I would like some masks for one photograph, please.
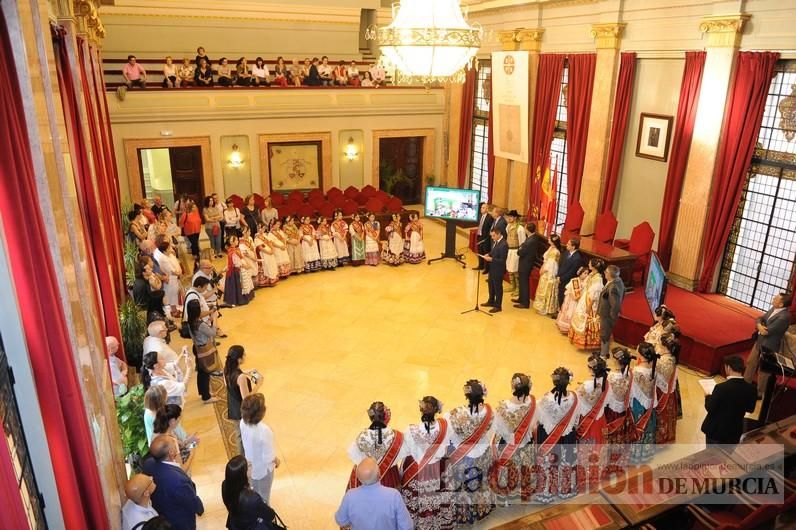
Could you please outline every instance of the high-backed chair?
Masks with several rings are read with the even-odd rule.
[[[255,193],[251,196],[253,196],[255,204],[256,207],[261,210],[264,208],[265,204],[265,200],[263,196],[258,193]]]
[[[235,194],[228,196],[228,200],[232,200],[234,207],[241,209],[244,207],[244,202],[243,198],[236,194]]]
[[[379,199],[375,197],[371,197],[373,198],[368,199],[366,205],[365,205],[367,210],[376,214],[381,213],[384,209],[384,203]]]
[[[591,236],[596,240],[605,243],[612,243],[616,233],[618,222],[613,213],[609,211],[598,215],[596,222],[594,234],[580,234],[584,237]]]
[[[278,208],[286,203],[286,198],[283,194],[279,193],[274,193],[270,195],[272,206],[278,209]]]
[[[288,196],[288,200],[299,203],[304,202],[305,197],[303,192],[302,192],[298,190],[293,190]]]
[[[640,271],[641,275],[641,281],[643,281],[647,267],[649,263],[649,257],[655,236],[655,232],[652,229],[649,223],[645,221],[634,227],[629,240],[625,239],[618,239],[614,241],[614,246],[624,249],[633,254],[639,256],[637,261],[633,269],[634,277],[636,272]]]
[[[585,213],[582,207],[578,201],[575,201],[568,206],[567,214],[563,228],[560,235],[561,236],[562,244],[571,238],[576,237],[580,234],[580,230],[582,226]]]
[[[356,197],[359,192],[357,188],[353,186],[350,186],[345,189],[344,194],[347,199],[352,200]]]
[[[363,193],[362,192],[358,192],[356,196],[355,195],[354,200],[358,205],[363,206],[368,202],[369,197]]]
[[[359,211],[359,205],[355,201],[351,200],[346,200],[342,207],[344,215],[349,216]]]
[[[279,206],[278,210],[280,217],[289,216],[295,216],[301,203],[294,202],[288,201],[283,204]]]
[[[330,202],[327,201],[322,203],[318,209],[319,214],[325,217],[330,218],[333,216],[335,208]]]
[[[377,190],[374,196],[379,199],[384,203],[388,203],[386,202],[391,198],[390,194],[383,190]]]
[[[363,187],[361,191],[361,193],[365,196],[369,198],[376,196],[378,190],[372,186],[370,185],[366,185],[368,186]]]
[[[304,217],[306,216],[311,218],[315,216],[315,208],[309,204],[303,203],[297,208],[297,215],[300,217]]]
[[[308,203],[316,209],[316,210],[320,208],[323,204],[327,202],[325,198],[321,195],[316,194],[308,196]]]
[[[397,197],[392,197],[387,200],[386,206],[388,212],[393,213],[400,213],[403,209],[403,205],[401,200]]]
[[[329,202],[336,208],[341,208],[348,199],[341,192],[340,194],[330,195],[328,198]]]
[[[322,190],[315,188],[317,189],[313,189],[308,192],[307,197],[308,201],[315,198],[325,199],[325,196]]]
[[[326,193],[327,198],[329,198],[336,195],[341,195],[344,193],[337,187],[331,187]]]

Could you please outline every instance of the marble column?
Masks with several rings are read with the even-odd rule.
[[[445,91],[447,114],[447,120],[445,144],[447,154],[445,171],[440,180],[437,184],[452,187],[458,187],[458,160],[460,136],[461,118],[461,110],[463,95],[463,85],[456,83],[447,83]]]
[[[596,66],[584,168],[580,195],[579,199],[585,213],[581,233],[592,233],[599,211],[601,194],[604,183],[604,172],[609,144],[611,123],[620,44],[622,35],[626,24],[622,23],[592,24],[591,35],[595,39],[596,51]]]
[[[695,290],[702,268],[702,250],[713,178],[726,101],[741,39],[741,32],[750,15],[742,14],[704,17],[699,28],[707,37],[706,58],[692,142],[681,195],[670,268],[669,277],[673,284],[691,290]]]

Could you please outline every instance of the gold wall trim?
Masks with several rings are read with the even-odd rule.
[[[263,195],[270,195],[271,192],[269,163],[268,158],[268,143],[273,142],[287,142],[320,141],[321,145],[322,166],[321,171],[322,192],[326,193],[330,188],[334,187],[332,169],[332,163],[331,132],[308,132],[304,133],[268,134],[262,134],[258,136],[261,182]]]
[[[423,161],[422,166],[424,174],[421,175],[421,183],[422,187],[421,196],[425,198],[426,179],[426,175],[435,171],[435,162],[434,158],[435,150],[435,129],[426,128],[428,129],[402,129],[374,130],[372,133],[372,160],[371,185],[378,189],[379,183],[380,139],[385,138],[418,137],[423,137]],[[442,177],[437,176],[437,182]]]
[[[209,136],[200,136],[196,137],[177,137],[159,138],[127,139],[123,140],[130,195],[131,200],[137,201],[143,198],[144,194],[141,182],[141,175],[137,151],[139,149],[199,146],[201,148],[202,160],[203,183],[205,194],[209,195],[214,192],[214,186],[213,169]]]
[[[707,33],[707,43],[708,47],[739,47],[743,29],[746,23],[752,16],[748,14],[738,13],[736,14],[712,16],[704,16],[699,26],[700,33]]]
[[[298,23],[303,24],[309,23],[331,25],[359,26],[359,21],[331,20],[320,18],[315,19],[308,15],[307,18],[285,18],[271,17],[262,15],[258,16],[252,16],[212,15],[194,15],[170,13],[150,13],[128,12],[114,12],[108,14],[109,20],[109,24],[115,24],[109,17],[138,17],[172,19],[203,20],[218,20],[260,22]],[[121,21],[117,25],[123,25],[126,23]]]

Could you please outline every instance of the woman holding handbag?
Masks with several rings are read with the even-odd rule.
[[[211,243],[215,259],[222,257],[223,253],[222,236],[220,223],[223,219],[223,215],[221,209],[216,203],[215,199],[212,195],[205,198],[203,212],[205,224],[205,230]]]
[[[201,319],[201,308],[199,300],[189,300],[186,307],[188,327],[193,344],[194,355],[196,356],[197,388],[204,404],[214,403],[218,399],[210,395],[210,376],[220,368],[215,341],[217,331],[215,326],[211,326]]]

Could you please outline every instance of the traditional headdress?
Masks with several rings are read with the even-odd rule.
[[[675,359],[675,362],[679,362],[679,355],[681,348],[681,344],[679,340],[675,334],[668,332],[661,335],[660,340],[661,345],[667,349],[671,355],[673,355]]]
[[[487,390],[485,385],[479,381],[474,379],[472,379],[467,381],[463,388],[465,396],[469,403],[469,408],[471,415],[476,412],[480,404],[484,403],[484,398],[487,394]]]
[[[645,361],[652,363],[652,369],[651,376],[654,380],[657,361],[660,356],[655,350],[654,345],[648,342],[643,341],[638,345],[637,350],[638,352]]]
[[[524,398],[530,394],[532,381],[528,375],[521,373],[515,373],[512,378],[511,382],[512,390],[512,395],[518,398]]]
[[[587,363],[594,377],[594,384],[596,388],[598,378],[602,378],[602,390],[605,390],[608,370],[610,371],[605,360],[601,356],[599,352],[593,352],[587,360]]]
[[[421,413],[421,420],[423,423],[427,432],[431,432],[431,426],[435,419],[436,414],[442,413],[443,405],[437,398],[430,396],[424,396],[419,402],[419,409]]]
[[[621,347],[617,347],[612,350],[612,355],[619,365],[621,373],[625,375],[628,370],[632,360],[638,358],[632,354],[627,348]]]
[[[560,406],[562,396],[566,396],[567,388],[574,376],[570,370],[564,367],[557,367],[551,375],[554,386],[551,391]]]
[[[372,403],[368,410],[367,409],[368,416],[371,421],[370,429],[377,430],[378,438],[377,442],[380,446],[383,442],[382,435],[382,429],[386,428],[390,420],[391,414],[390,410],[382,401],[377,401]]]

